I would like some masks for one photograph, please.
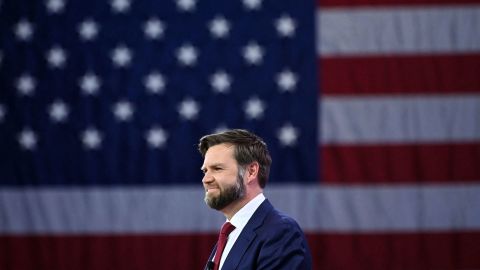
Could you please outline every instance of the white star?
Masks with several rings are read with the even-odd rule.
[[[3,122],[4,119],[6,114],[6,109],[4,105],[2,104],[0,104],[0,123]]]
[[[224,38],[229,35],[230,27],[230,23],[222,16],[216,16],[209,24],[209,29],[213,37],[218,38]]]
[[[115,13],[125,13],[129,11],[131,3],[130,0],[113,0],[110,2],[112,10]]]
[[[167,132],[163,129],[159,127],[154,127],[150,129],[149,129],[145,135],[145,137],[149,145],[154,148],[160,148],[164,146],[167,140],[168,136]]]
[[[231,80],[230,75],[225,72],[221,70],[213,74],[210,78],[210,83],[215,92],[222,93],[228,92],[229,89],[231,84]]]
[[[153,71],[144,78],[144,84],[148,91],[149,92],[153,94],[158,94],[163,92],[166,84],[166,80],[162,74],[158,72],[154,71]]]
[[[101,146],[102,140],[102,134],[96,129],[91,127],[82,132],[81,137],[83,144],[86,149],[97,149]]]
[[[180,63],[185,66],[192,66],[196,64],[198,55],[196,48],[189,44],[185,44],[187,45],[183,45],[176,51],[177,58]]]
[[[49,63],[50,67],[55,68],[63,68],[66,62],[67,56],[65,50],[58,46],[55,46],[47,52],[46,58]]]
[[[87,95],[95,95],[98,91],[100,87],[101,83],[100,78],[93,73],[87,73],[81,78],[79,83],[83,93]]]
[[[49,13],[53,13],[54,14],[63,12],[65,7],[65,3],[64,0],[48,0],[46,3],[46,7]]]
[[[213,132],[216,133],[220,133],[228,130],[228,128],[225,124],[221,124],[219,125],[215,128]]]
[[[290,124],[286,124],[278,130],[277,135],[278,138],[280,142],[283,146],[293,146],[296,144],[299,134],[299,133],[298,129],[294,127]]]
[[[198,104],[195,100],[188,98],[187,98],[180,103],[178,107],[178,111],[181,117],[186,120],[192,120],[196,118],[199,112],[200,108]]]
[[[187,12],[192,11],[194,10],[196,5],[196,1],[194,0],[177,0],[176,3],[179,10]]]
[[[250,42],[247,46],[243,48],[243,55],[245,59],[248,63],[253,65],[257,65],[261,63],[263,59],[264,51],[262,47],[260,46],[255,42]]]
[[[257,97],[252,97],[254,98],[251,98],[245,103],[244,108],[246,115],[248,119],[258,119],[264,116],[263,115],[263,114],[266,107],[265,103]]]
[[[16,87],[19,93],[20,94],[26,96],[30,96],[34,93],[36,86],[36,82],[35,78],[34,78],[28,74],[23,74],[17,79],[16,83]]]
[[[82,40],[87,41],[88,41],[92,40],[96,38],[98,34],[99,28],[96,22],[91,19],[87,19],[80,23],[78,27],[78,31]]]
[[[256,10],[260,9],[260,8],[262,4],[262,0],[242,0],[244,7],[250,10]]]
[[[280,36],[287,37],[291,37],[295,34],[296,26],[296,22],[290,16],[286,15],[282,15],[281,17],[276,20],[276,29]]]
[[[14,29],[15,34],[17,38],[18,39],[22,41],[27,41],[31,40],[33,33],[33,27],[32,23],[25,19],[21,19],[16,25]]]
[[[49,106],[49,114],[51,119],[55,122],[63,122],[68,118],[69,112],[69,107],[61,100],[57,100]]]
[[[130,65],[132,58],[132,54],[130,49],[123,45],[120,45],[115,48],[111,54],[111,57],[113,62],[115,66],[120,67],[126,67]]]
[[[287,69],[286,69],[282,71],[282,72],[278,74],[276,78],[277,84],[283,93],[284,92],[290,92],[294,90],[295,90],[298,79],[296,74],[291,71]]]
[[[113,110],[114,114],[119,121],[123,121],[123,122],[131,120],[133,116],[134,111],[134,107],[133,106],[130,102],[126,101],[119,101],[114,105]]]
[[[17,139],[21,147],[26,150],[32,150],[36,148],[37,142],[37,137],[34,131],[29,128],[24,128],[18,135]]]
[[[154,40],[157,39],[162,38],[164,34],[165,28],[164,23],[157,18],[150,18],[144,25],[144,32],[147,37]]]

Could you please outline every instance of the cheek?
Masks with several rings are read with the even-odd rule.
[[[236,174],[228,173],[229,174],[225,173],[224,174],[218,175],[217,182],[221,187],[228,186],[235,184],[237,180],[237,176]]]

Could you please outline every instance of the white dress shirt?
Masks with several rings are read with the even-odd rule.
[[[229,220],[226,221],[232,223],[236,228],[230,233],[224,250],[221,257],[219,269],[222,269],[224,262],[233,246],[243,229],[246,225],[254,213],[266,198],[262,193],[260,193],[243,207]]]

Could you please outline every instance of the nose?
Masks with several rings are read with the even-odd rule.
[[[207,172],[206,171],[202,179],[202,183],[206,184],[209,183],[213,182],[214,180],[214,178]]]

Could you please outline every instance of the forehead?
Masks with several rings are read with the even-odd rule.
[[[204,163],[204,165],[209,165],[207,164],[222,162],[222,163],[231,162],[235,162],[234,155],[234,145],[228,144],[219,144],[213,146],[209,148],[205,154]]]

